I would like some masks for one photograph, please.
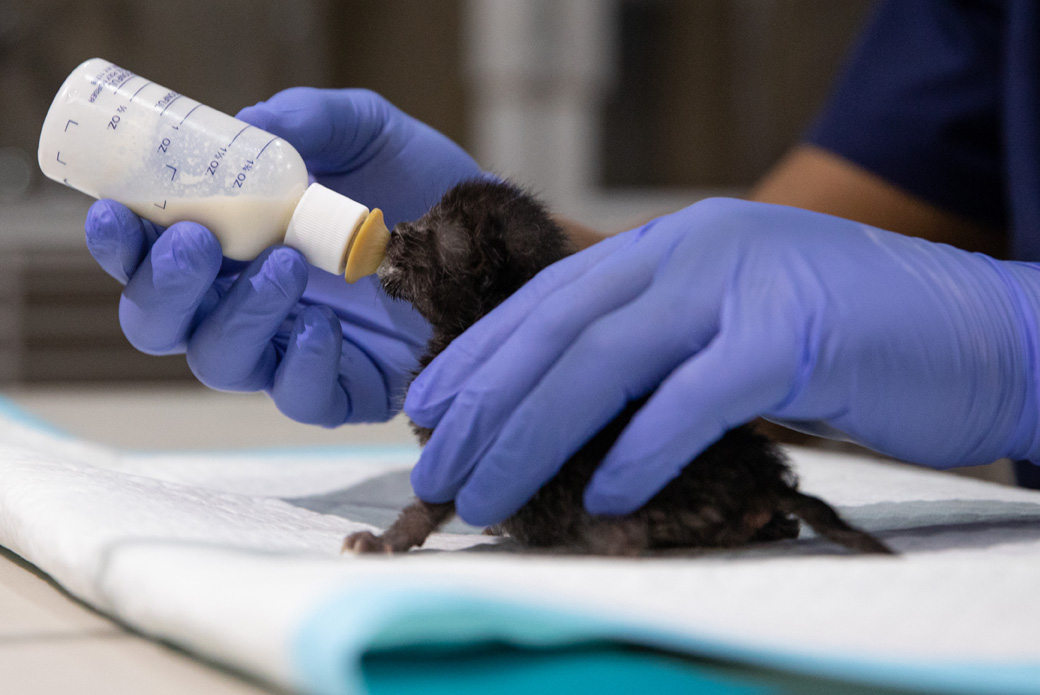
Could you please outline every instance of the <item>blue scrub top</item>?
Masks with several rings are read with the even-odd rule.
[[[807,137],[810,142],[838,154],[902,188],[945,209],[973,219],[1009,237],[1015,258],[1040,262],[1040,52],[1040,3],[1030,0],[891,0],[878,5],[827,105]]]
[[[844,157],[909,192],[940,207],[972,219],[1008,237],[1013,258],[1040,263],[1040,2],[1029,0],[889,0],[878,5],[828,103],[809,132],[807,141]],[[1040,467],[1018,464],[1019,481],[1031,487],[1040,487]]]

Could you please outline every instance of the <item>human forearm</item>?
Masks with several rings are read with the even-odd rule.
[[[910,194],[835,154],[811,145],[799,145],[774,166],[752,190],[748,197],[753,201],[792,206],[858,221],[871,226],[983,253],[998,258],[1006,256],[1006,239],[1001,234],[946,211]]]

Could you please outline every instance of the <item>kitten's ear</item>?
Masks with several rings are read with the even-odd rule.
[[[471,241],[465,229],[455,224],[440,226],[436,235],[437,248],[443,267],[448,268],[463,266],[467,263],[471,250]]]

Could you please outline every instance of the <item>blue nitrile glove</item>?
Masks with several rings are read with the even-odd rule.
[[[120,319],[125,334],[135,347],[150,354],[186,353],[192,370],[202,383],[220,390],[267,390],[281,411],[299,421],[331,426],[347,422],[386,420],[399,408],[407,384],[429,336],[429,326],[409,305],[387,299],[372,276],[353,284],[307,265],[300,254],[283,246],[270,249],[249,265],[223,260],[218,242],[202,225],[180,222],[163,231],[113,201],[99,201],[90,209],[86,224],[87,245],[103,269],[126,285],[120,304]],[[239,118],[284,138],[300,152],[316,181],[372,207],[382,208],[388,225],[421,216],[453,184],[482,174],[476,163],[449,139],[396,109],[378,95],[362,90],[323,90],[296,87],[240,112]]]
[[[591,513],[622,514],[639,508],[680,471],[689,460],[731,428],[761,415],[836,430],[853,440],[896,457],[937,467],[984,463],[1003,457],[1036,459],[1040,455],[1037,356],[1040,315],[1040,266],[1007,262],[793,208],[715,198],[602,242],[550,267],[450,345],[412,384],[404,409],[420,425],[436,428],[411,479],[419,497],[434,503],[455,499],[460,517],[473,524],[492,524],[512,514],[587,440],[632,400],[657,389],[619,438],[585,491],[585,505]]]

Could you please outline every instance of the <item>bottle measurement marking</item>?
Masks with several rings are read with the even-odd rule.
[[[120,105],[117,109],[117,114],[113,115],[107,127],[113,130],[117,129],[119,123],[121,118],[118,114],[124,113],[128,110],[126,105]]]
[[[165,166],[173,170],[173,172],[171,175],[171,181],[173,180],[177,172],[177,168],[172,166],[172,165],[167,164]]]
[[[149,85],[154,84],[150,81],[148,81],[132,94],[129,99],[131,101],[144,89]]]
[[[216,170],[220,165],[221,161],[227,152],[227,148],[222,147],[213,155],[213,159],[210,163],[207,169],[207,173],[215,176]]]
[[[236,177],[236,179],[232,181],[232,187],[238,188],[242,188],[247,178],[247,173],[253,170],[254,160],[247,160]]]
[[[110,64],[91,79],[90,84],[95,87],[88,99],[89,103],[94,103],[107,86],[113,89],[113,95],[118,94],[121,87],[138,76],[127,70],[118,67],[113,64]]]
[[[175,129],[179,129],[180,125],[182,125],[187,118],[196,110],[202,106],[200,102],[188,112],[180,121],[177,126],[171,126]]]
[[[239,131],[232,139],[227,146],[229,149],[233,143],[237,140],[240,135],[252,126],[251,125],[247,125]]]
[[[165,114],[166,110],[175,102],[180,99],[183,95],[178,94],[168,101],[165,106],[162,110],[159,115],[161,116]]]
[[[270,144],[279,139],[278,137],[274,137],[264,145],[264,147],[259,151],[254,159],[258,159],[260,157]]]
[[[135,74],[133,74],[125,80],[116,85],[114,85],[113,96],[121,96],[121,90],[128,84],[140,76]],[[145,79],[145,83],[134,92],[128,99],[128,101],[132,101],[135,96],[146,87],[153,83]]]
[[[124,77],[117,74],[116,77],[123,77],[123,79],[119,79],[108,81],[109,86],[113,87],[113,95],[118,95],[121,88],[133,80],[139,77],[138,75],[131,73],[129,75]],[[117,68],[113,64],[112,68]]]
[[[78,122],[71,119],[68,119],[65,127],[64,132],[68,132],[69,125],[74,125],[78,126],[80,124]],[[67,163],[60,158],[60,149],[56,154],[56,161],[57,161],[64,166],[67,166]],[[62,179],[67,186],[68,184],[68,178]]]

